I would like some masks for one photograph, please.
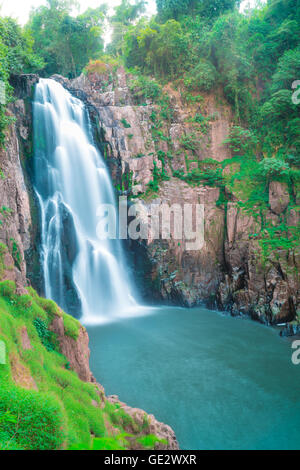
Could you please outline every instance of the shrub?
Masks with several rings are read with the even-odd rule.
[[[288,176],[290,172],[290,169],[289,164],[282,159],[276,158],[264,158],[259,164],[259,165],[261,169],[262,175],[268,178],[275,177],[281,177]]]
[[[195,134],[186,134],[181,137],[180,142],[184,149],[193,151],[194,153],[199,145],[199,141],[196,136]]]
[[[62,429],[64,422],[62,409],[58,401],[48,395],[38,393],[13,386],[6,386],[1,383],[0,396],[0,447],[2,441],[2,449],[6,448],[8,443],[12,447],[15,442],[15,447],[27,450],[52,450],[62,447],[64,437]]]
[[[15,294],[16,290],[16,286],[14,282],[12,281],[7,280],[5,281],[0,282],[0,295],[5,297],[12,298]]]
[[[59,312],[58,307],[54,301],[47,299],[39,297],[36,298],[38,299],[36,299],[39,306],[42,307],[49,316],[52,319],[55,315],[59,315]]]
[[[54,333],[49,330],[46,322],[40,318],[36,318],[34,321],[34,325],[38,334],[39,337],[42,343],[48,351],[53,351],[57,349],[56,338]]]
[[[135,99],[139,102],[142,100],[148,99],[156,101],[160,98],[162,93],[162,89],[160,85],[153,79],[142,75],[137,75],[134,79],[130,81],[129,86],[132,92]]]
[[[97,73],[99,75],[107,75],[109,72],[109,66],[102,61],[100,60],[96,60],[94,61],[90,60],[88,65],[85,68],[86,72],[89,74]]]
[[[66,335],[74,339],[75,340],[77,340],[79,334],[80,326],[79,322],[75,319],[69,315],[65,314],[63,316],[64,329],[65,335]]]
[[[23,295],[19,297],[17,297],[17,305],[22,309],[28,309],[32,306],[33,300],[31,296],[29,295]]]
[[[122,450],[126,450],[128,444],[125,438],[130,436],[126,434],[121,434],[114,437],[109,437],[97,438],[93,439],[92,443],[84,443],[75,445],[70,448],[70,450]]]
[[[211,63],[202,60],[199,64],[194,67],[185,77],[184,82],[186,88],[191,91],[199,90],[202,91],[210,91],[216,83],[216,79],[217,73],[215,67]]]
[[[12,252],[12,256],[16,267],[20,270],[21,270],[21,255],[19,247],[15,239],[11,238],[10,240],[12,245],[11,246]]]
[[[123,123],[124,128],[131,128],[130,122],[129,124],[125,118],[122,118],[121,121],[122,125]]]
[[[137,439],[137,442],[140,444],[147,450],[155,449],[155,445],[158,443],[163,443],[161,444],[167,445],[168,444],[167,440],[163,439],[159,439],[157,436],[150,434],[145,436],[144,436]]]
[[[4,261],[4,257],[7,251],[7,246],[1,243],[0,243],[0,280],[1,280],[4,273],[5,267]]]

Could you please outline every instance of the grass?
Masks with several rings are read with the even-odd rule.
[[[119,405],[109,403],[95,384],[82,382],[75,372],[71,370],[67,358],[61,354],[56,336],[49,328],[55,316],[62,316],[64,324],[65,334],[76,340],[81,326],[78,321],[61,311],[54,302],[39,297],[32,288],[28,288],[26,295],[17,295],[15,283],[8,280],[0,282],[0,341],[4,342],[6,350],[6,364],[0,366],[0,450],[12,449],[43,450],[80,448],[89,449],[129,449],[132,441],[127,440],[125,428],[129,427],[135,435],[129,438],[138,444],[137,438],[142,438],[145,432]],[[27,349],[23,349],[21,333],[26,328],[31,347]],[[0,245],[0,266],[5,249]]]

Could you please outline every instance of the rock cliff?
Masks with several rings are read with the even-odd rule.
[[[27,290],[29,283],[33,284],[42,292],[39,269],[38,245],[39,241],[38,216],[34,193],[31,183],[31,174],[33,170],[32,125],[32,117],[31,102],[34,84],[40,79],[35,74],[12,78],[12,83],[15,88],[15,100],[8,108],[8,113],[13,121],[8,128],[5,148],[0,150],[0,281],[1,285],[0,296],[10,297],[22,312],[35,306],[38,317],[44,326],[49,320],[49,334],[53,334],[60,354],[67,360],[68,368],[75,371],[81,381],[93,385],[102,403],[95,402],[93,406],[103,409],[110,403],[114,405],[111,412],[121,410],[129,424],[122,424],[125,430],[133,435],[128,448],[141,449],[145,448],[137,441],[147,435],[156,436],[155,449],[178,449],[178,444],[173,430],[168,426],[159,422],[151,415],[147,415],[143,410],[133,409],[120,402],[117,397],[106,397],[102,386],[97,383],[90,370],[89,361],[90,356],[88,335],[84,327],[77,322],[78,330],[75,336],[68,333],[64,322],[67,315],[52,303],[38,297],[32,289]],[[29,314],[21,330],[19,323],[15,330],[20,329],[16,347],[9,357],[11,376],[14,383],[23,389],[45,391],[45,384],[34,378],[28,365],[24,364],[24,351],[34,349],[37,342],[36,333],[32,333],[33,325]],[[115,436],[121,431],[116,428],[105,422],[108,435]],[[0,332],[5,338],[9,336],[9,332],[5,331],[5,322],[0,320]],[[2,310],[0,316],[11,316],[10,312]],[[40,335],[47,334],[45,329]],[[30,336],[26,326],[30,327]]]
[[[120,194],[133,196],[135,203],[138,199],[146,208],[159,203],[178,204],[183,208],[185,204],[204,203],[204,246],[195,252],[187,250],[185,237],[179,243],[174,236],[174,226],[169,240],[153,240],[150,235],[147,240],[130,244],[135,256],[135,269],[146,281],[143,286],[145,296],[150,292],[160,299],[192,306],[204,303],[211,307],[229,311],[234,315],[246,314],[265,323],[274,324],[295,321],[300,306],[299,287],[299,252],[278,249],[265,258],[258,239],[258,220],[240,208],[239,201],[242,197],[240,193],[225,187],[227,203],[223,203],[223,195],[218,185],[189,184],[179,177],[185,172],[198,168],[200,162],[212,165],[231,160],[233,156],[230,147],[224,143],[232,125],[232,115],[229,107],[222,98],[221,90],[213,95],[209,94],[201,97],[185,96],[183,91],[166,85],[164,91],[169,100],[167,106],[139,97],[132,85],[132,77],[121,68],[113,73],[109,68],[103,75],[92,74],[69,81],[59,76],[53,77],[87,104],[97,140],[105,156]],[[279,226],[283,217],[291,227],[299,224],[299,214],[289,208],[290,197],[286,186],[279,182],[271,182],[269,189],[269,199],[266,220],[274,227]],[[225,167],[222,172],[235,171],[233,164]],[[199,122],[195,125],[195,116]]]

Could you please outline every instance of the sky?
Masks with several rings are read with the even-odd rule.
[[[39,6],[46,3],[45,1],[41,0],[0,0],[0,6],[2,5],[0,10],[0,14],[4,16],[11,16],[17,19],[21,24],[25,24],[27,22],[31,8]],[[108,3],[112,8],[120,3],[120,0],[107,0],[106,2],[101,0],[78,0],[82,11],[86,10],[89,7],[94,8],[98,7],[102,3]],[[148,13],[150,14],[155,13],[155,0],[148,0]],[[253,5],[255,4],[255,0],[247,0],[242,2],[242,8],[249,3]]]

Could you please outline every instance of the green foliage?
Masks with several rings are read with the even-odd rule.
[[[259,164],[263,176],[270,180],[273,179],[282,178],[280,177],[288,176],[290,172],[289,164],[282,159],[276,158],[264,158]]]
[[[6,114],[6,104],[10,102],[12,98],[12,88],[9,83],[9,79],[12,74],[27,73],[41,69],[43,66],[43,61],[33,52],[33,40],[29,32],[22,29],[14,19],[0,17],[0,79],[4,85],[1,89],[0,112],[0,147],[4,146],[5,138],[5,131],[8,125],[12,122],[12,118]]]
[[[45,299],[38,296],[35,291],[34,291],[30,289],[29,291],[30,293],[34,298],[37,304],[46,312],[47,316],[51,319],[53,319],[55,315],[60,315],[60,312],[57,305],[56,306],[55,302],[49,299]]]
[[[148,24],[142,19],[137,25],[130,28],[124,38],[124,52],[125,64],[129,67],[137,67],[144,73],[151,73],[164,79],[176,78],[178,72],[184,70],[186,65],[187,53],[188,48],[187,38],[184,34],[183,29],[180,23],[172,19],[161,25],[152,20]]]
[[[138,74],[130,81],[129,86],[132,93],[137,102],[140,103],[150,99],[151,101],[155,102],[162,96],[162,91],[161,87],[154,79]]]
[[[75,319],[69,315],[68,315],[64,313],[63,316],[64,329],[65,335],[77,340],[79,334],[80,328],[80,323]]]
[[[29,391],[12,385],[1,383],[0,394],[0,450],[24,449],[29,450],[48,450],[59,449],[62,445],[64,436],[63,431],[64,420],[62,407],[53,397],[33,391]]]
[[[201,0],[158,0],[157,5],[158,15],[150,19],[136,17],[135,22],[118,19],[124,26],[119,37],[118,52],[127,67],[134,71],[135,78],[129,85],[138,105],[150,101],[155,104],[151,117],[151,130],[157,156],[162,164],[162,168],[154,161],[153,177],[145,196],[154,196],[159,191],[161,183],[172,174],[192,185],[212,185],[220,188],[219,206],[226,208],[229,199],[237,200],[240,207],[261,223],[260,240],[268,246],[292,246],[284,238],[291,239],[291,226],[286,237],[263,230],[266,225],[265,214],[269,207],[269,183],[276,180],[286,182],[290,195],[290,207],[297,211],[296,200],[299,196],[300,154],[300,126],[299,107],[295,98],[300,96],[297,82],[300,71],[300,4],[291,0],[274,0],[242,13],[236,7],[241,2],[228,0],[211,1]],[[198,161],[197,150],[204,143],[209,146],[209,129],[213,116],[203,116],[208,103],[200,93],[214,93],[222,110],[234,123],[224,144],[228,146],[232,156],[220,164],[206,161]],[[178,88],[185,103],[196,109],[194,116],[187,120],[192,130],[183,135],[180,141],[185,158],[187,171],[172,171],[172,160],[174,152],[169,135],[170,124],[174,122],[174,114],[171,103],[167,101],[158,86],[173,80],[173,87]],[[190,162],[196,163],[199,167],[190,171]]]
[[[122,117],[121,122],[125,129],[131,128],[131,126],[124,117],[123,119]]]
[[[92,443],[88,444],[87,443],[79,444],[73,446],[68,450],[90,450],[94,451],[105,450],[126,450],[128,443],[125,438],[130,436],[125,434],[121,434],[113,437],[98,438],[92,439]]]
[[[36,317],[33,323],[37,331],[39,337],[42,343],[48,351],[54,351],[56,348],[55,335],[48,328],[48,326],[46,322],[40,318]]]
[[[94,384],[81,381],[75,372],[70,370],[70,363],[60,352],[55,335],[50,329],[54,316],[61,315],[64,322],[65,334],[76,339],[80,325],[78,321],[63,313],[53,302],[40,298],[32,288],[28,288],[28,294],[20,296],[16,293],[16,285],[11,281],[0,281],[0,315],[1,319],[0,340],[5,343],[7,352],[7,363],[0,366],[0,450],[50,450],[71,448],[94,449],[127,449],[133,444],[135,448],[139,444],[136,439],[146,434],[149,430],[139,425],[118,405],[107,402]],[[29,377],[35,385],[38,390],[26,390],[14,381],[14,369],[20,369],[20,376]],[[26,328],[30,342],[31,348],[24,351],[21,338],[21,331]],[[7,247],[0,244],[0,260],[7,252]],[[85,444],[77,446],[77,442]],[[133,435],[128,434],[127,428]],[[113,426],[114,432],[110,432]]]
[[[112,35],[112,40],[107,49],[108,52],[116,56],[119,56],[123,54],[124,44],[123,45],[124,38],[129,30],[131,26],[137,19],[141,14],[145,12],[145,8],[146,2],[143,0],[137,0],[130,2],[127,0],[122,0],[120,5],[116,6],[114,9],[114,15],[110,18],[110,22],[113,30]]]
[[[207,18],[217,16],[227,10],[232,9],[236,6],[239,5],[240,1],[234,0],[163,0],[156,0],[158,14],[161,20],[165,20],[171,18],[179,19],[181,16],[188,15],[194,15],[199,14]]]
[[[155,448],[156,444],[162,443],[161,444],[167,445],[167,441],[162,439],[159,439],[157,436],[153,435],[150,434],[142,437],[136,440],[147,450]]]
[[[198,90],[203,91],[209,91],[215,86],[217,77],[217,72],[213,64],[206,61],[202,60],[187,73],[184,79],[184,84],[187,90],[192,91]]]
[[[190,134],[186,134],[181,137],[180,142],[180,143],[184,149],[193,151],[194,153],[196,150],[198,146],[199,148],[199,140],[194,133]]]
[[[102,35],[105,16],[106,8],[102,6],[94,9],[88,8],[85,12],[74,17],[71,13],[73,8],[73,1],[69,0],[48,0],[46,5],[38,7],[32,10],[27,28],[34,38],[34,50],[42,55],[46,65],[43,69],[43,74],[47,76],[56,73],[72,78],[78,76],[90,59],[96,59],[103,51],[103,42]]]
[[[1,54],[3,61],[1,65],[1,79],[6,78],[7,74],[28,73],[39,69],[43,66],[43,62],[33,51],[33,39],[28,31],[23,31],[14,19],[8,17],[6,18],[0,18],[0,39],[1,37],[0,48]]]
[[[194,169],[185,176],[181,178],[188,183],[194,186],[201,185],[205,185],[214,187],[217,186],[223,186],[224,182],[222,174],[222,168],[207,168],[205,169]]]

